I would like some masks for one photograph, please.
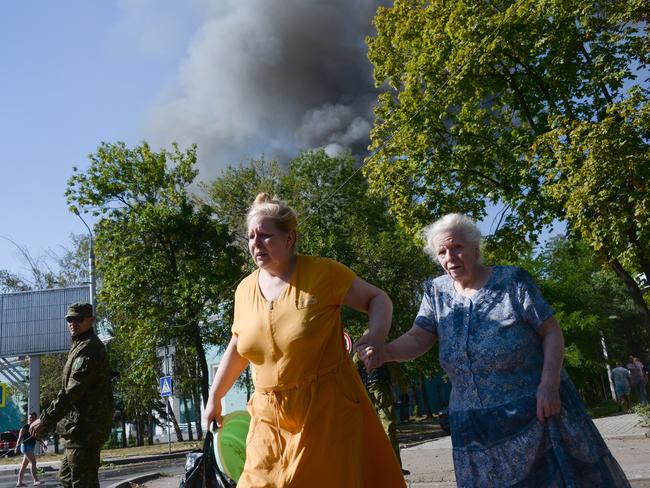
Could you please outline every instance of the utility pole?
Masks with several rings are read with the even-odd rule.
[[[164,376],[161,380],[160,387],[161,391],[161,395],[164,399],[165,403],[167,420],[166,422],[168,442],[168,451],[171,455],[171,436],[170,413],[170,398],[173,394],[173,378],[172,374],[173,368],[173,362],[175,351],[176,342],[173,338],[169,345],[163,346],[157,348],[157,356],[163,358],[163,369]]]
[[[78,209],[74,208],[73,212],[77,215],[87,229],[89,237],[89,277],[90,297],[91,303],[93,307],[93,313],[97,316],[96,305],[96,299],[95,264],[94,243],[93,234],[91,229],[85,221],[79,212]]]
[[[169,397],[165,398],[166,407],[167,425],[168,447],[168,451],[171,456],[171,442],[170,421],[169,406],[170,402]],[[170,349],[167,345],[165,348],[165,376],[169,377],[171,376],[170,371],[169,356],[170,358],[169,349]]]

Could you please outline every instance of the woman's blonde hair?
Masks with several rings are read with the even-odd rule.
[[[247,225],[249,226],[251,221],[255,218],[260,217],[271,219],[277,227],[284,232],[296,231],[298,222],[296,212],[285,202],[276,197],[272,198],[266,193],[259,193],[256,198],[247,215]]]
[[[442,217],[423,229],[423,235],[425,242],[424,251],[435,259],[436,255],[435,242],[436,237],[442,232],[461,231],[468,242],[474,244],[478,247],[480,245],[481,233],[474,221],[464,214],[456,213],[451,213]]]

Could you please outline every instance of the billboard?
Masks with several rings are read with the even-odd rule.
[[[65,320],[68,304],[81,301],[90,302],[90,290],[88,286],[66,288],[0,294],[0,357],[10,357],[26,355],[34,355],[68,351],[72,340]]]

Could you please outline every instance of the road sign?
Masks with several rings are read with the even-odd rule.
[[[175,353],[175,345],[173,344],[169,344],[171,345],[157,347],[156,350],[157,357],[165,358],[165,357],[176,354]]]
[[[166,376],[160,378],[160,393],[161,397],[167,397],[172,396],[173,392],[173,385],[172,376]]]
[[[6,397],[8,393],[8,389],[6,384],[0,383],[0,408],[4,408],[6,405]]]

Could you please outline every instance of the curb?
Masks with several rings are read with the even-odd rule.
[[[434,437],[433,438],[416,441],[415,441],[408,443],[400,443],[399,445],[400,449],[407,449],[420,446],[429,442],[435,441],[444,437],[448,437],[448,435],[444,435],[440,436]]]
[[[605,437],[602,438],[606,441],[609,440],[620,440],[641,439],[645,439],[649,437],[650,437],[648,434],[632,434],[628,435],[616,435]]]
[[[188,450],[186,451],[178,451],[171,454],[161,454],[145,456],[139,456],[119,458],[107,458],[102,460],[102,464],[121,465],[132,464],[144,462],[150,462],[168,459],[172,459],[185,457],[189,453],[193,451]]]
[[[160,454],[144,456],[140,456],[117,458],[110,458],[102,459],[100,467],[105,464],[115,465],[115,466],[139,463],[169,459],[181,458],[193,450],[187,450],[185,451],[178,451],[171,454]],[[60,466],[60,461],[47,461],[42,464],[38,462],[38,468],[49,472],[54,471],[58,471]],[[17,475],[20,465],[19,463],[14,465],[0,465],[0,472],[9,472],[13,471]]]
[[[132,484],[139,484],[161,477],[160,473],[156,472],[150,472],[152,473],[147,473],[113,484],[107,488],[132,488]]]

